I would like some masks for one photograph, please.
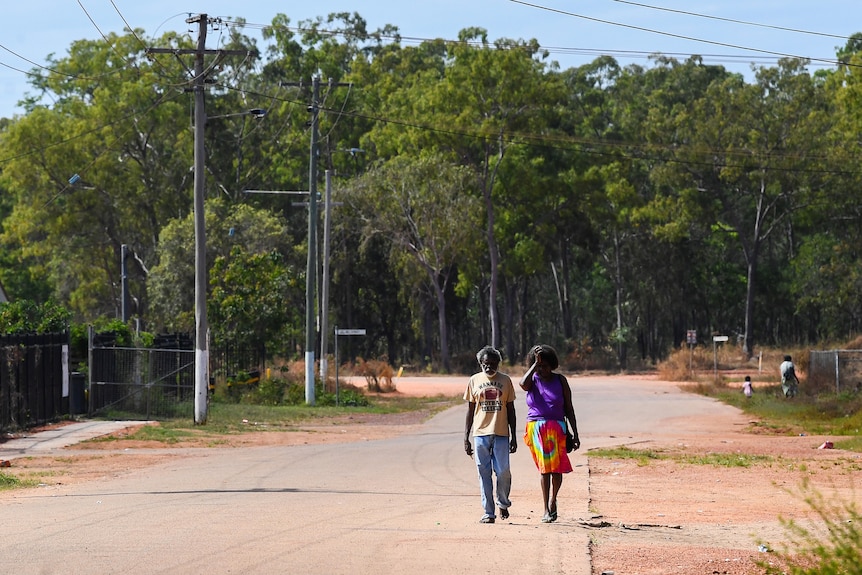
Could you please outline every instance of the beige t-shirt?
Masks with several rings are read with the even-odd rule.
[[[495,435],[509,437],[507,410],[506,405],[515,401],[515,390],[511,379],[508,375],[498,372],[490,379],[483,371],[471,377],[464,394],[464,401],[476,403],[472,431],[473,436]]]

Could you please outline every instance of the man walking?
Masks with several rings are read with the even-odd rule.
[[[494,523],[496,519],[493,475],[496,475],[496,504],[500,507],[500,519],[507,519],[509,515],[508,509],[511,505],[509,498],[512,482],[509,455],[517,451],[515,400],[515,390],[510,376],[497,371],[501,360],[501,353],[492,346],[486,346],[479,351],[476,356],[482,371],[471,376],[463,397],[468,404],[465,426],[464,448],[468,456],[473,456],[477,467],[484,512],[480,523]]]

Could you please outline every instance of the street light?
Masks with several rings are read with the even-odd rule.
[[[261,119],[266,116],[267,112],[265,109],[259,108],[254,108],[242,112],[211,116],[206,117],[206,121],[223,118],[242,116],[251,116],[255,119]]]

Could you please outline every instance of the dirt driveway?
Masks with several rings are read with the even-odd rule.
[[[759,545],[777,548],[787,535],[778,518],[805,520],[813,515],[799,492],[804,481],[824,496],[860,501],[853,484],[862,462],[858,454],[817,447],[839,438],[768,432],[736,410],[681,391],[677,385],[646,376],[582,377],[571,377],[588,475],[588,501],[572,525],[589,534],[589,558],[592,573],[709,575],[759,573],[756,563],[773,557]],[[39,477],[46,486],[61,489],[83,482],[104,481],[131,474],[168,458],[179,449],[121,439],[117,441],[81,444],[63,454],[18,460],[7,472]],[[364,415],[290,432],[259,432],[231,437],[215,448],[287,445],[308,445],[375,440],[419,432],[428,413],[390,415]],[[462,378],[413,377],[396,379],[397,394],[460,397],[466,380]],[[624,446],[647,454],[642,458],[590,456],[590,449]],[[522,498],[538,499],[537,479],[525,472],[514,480],[522,485]],[[0,503],[15,497],[12,492],[0,493]],[[680,412],[666,412],[671,397]],[[563,490],[571,495],[574,486],[564,483]]]

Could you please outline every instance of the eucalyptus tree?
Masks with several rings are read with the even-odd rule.
[[[544,77],[544,65],[540,60],[542,55],[537,43],[502,39],[492,44],[488,41],[486,31],[477,27],[461,30],[457,43],[432,42],[419,51],[413,51],[410,56],[421,56],[423,66],[408,79],[392,86],[392,91],[381,100],[381,112],[390,120],[385,124],[375,126],[365,140],[381,155],[404,154],[417,155],[423,149],[434,149],[474,171],[477,192],[483,203],[488,274],[487,287],[490,330],[488,342],[498,346],[501,341],[501,325],[498,307],[501,301],[507,306],[515,305],[499,294],[502,253],[499,240],[498,212],[516,203],[516,196],[500,194],[521,192],[499,186],[498,174],[510,145],[535,127],[535,119],[550,107],[556,96]]]
[[[295,270],[304,269],[302,254],[290,241],[284,220],[268,211],[241,204],[232,203],[227,199],[215,198],[205,203],[208,255],[207,262],[209,270],[215,269],[216,274],[208,273],[212,280],[215,298],[211,303],[214,312],[213,329],[216,334],[243,333],[246,339],[254,335],[253,345],[275,345],[271,335],[277,328],[289,333],[290,325],[279,328],[266,327],[262,332],[236,326],[237,322],[247,322],[253,319],[249,313],[241,314],[235,302],[239,294],[248,299],[245,309],[255,309],[262,314],[254,320],[265,326],[283,323],[296,316],[284,314],[297,307],[304,296],[304,275]],[[171,331],[191,331],[194,326],[194,226],[193,213],[166,223],[159,237],[158,262],[151,270],[147,286],[152,302],[150,317],[154,326]],[[243,266],[264,270],[260,278],[242,271]],[[271,298],[280,300],[284,309],[276,310]],[[226,283],[227,275],[235,281]],[[227,325],[218,326],[222,319]],[[264,314],[267,309],[271,316]]]
[[[776,231],[788,232],[785,227],[794,211],[807,202],[812,190],[820,185],[816,176],[822,140],[825,102],[814,80],[804,69],[804,61],[782,60],[777,67],[757,69],[754,84],[748,84],[738,75],[714,81],[688,111],[681,110],[672,118],[679,143],[673,150],[673,161],[665,164],[665,169],[654,171],[658,181],[667,185],[664,189],[687,199],[713,226],[715,233],[723,234],[727,240],[737,242],[743,254],[746,268],[746,290],[744,308],[743,349],[746,354],[753,354],[756,322],[755,306],[758,284],[758,268],[765,243]],[[784,260],[792,258],[795,243],[792,239],[785,247]]]
[[[862,185],[862,171],[858,167],[858,159],[862,151],[859,135],[862,131],[862,33],[855,33],[837,53],[840,64],[836,70],[821,74],[826,96],[833,107],[831,111],[834,119],[826,135],[828,145],[822,162],[823,176],[827,183],[795,218],[796,226],[805,232],[786,279],[795,299],[798,313],[807,319],[809,338],[837,340],[850,337],[862,328],[862,278],[859,263],[862,258],[862,205],[858,192]]]
[[[418,158],[397,157],[374,168],[357,180],[343,196],[353,216],[362,219],[365,238],[382,237],[390,241],[393,248],[389,255],[403,282],[426,289],[433,295],[433,304],[436,308],[440,361],[444,371],[450,371],[450,357],[446,294],[457,279],[458,266],[468,260],[462,246],[471,245],[479,227],[478,217],[481,213],[476,196],[468,191],[473,183],[470,172],[435,155],[425,155]],[[426,340],[432,335],[425,333]]]
[[[0,139],[4,187],[14,196],[14,207],[4,222],[3,242],[7,250],[17,251],[36,277],[49,278],[56,298],[75,312],[80,319],[117,314],[120,297],[120,258],[124,243],[135,256],[129,260],[129,284],[139,314],[145,313],[147,299],[143,287],[148,268],[153,265],[160,228],[169,218],[190,210],[191,198],[182,193],[191,185],[192,145],[188,122],[188,95],[182,91],[188,80],[184,72],[168,65],[165,58],[148,58],[141,30],[121,35],[109,35],[100,41],[74,41],[65,57],[50,59],[47,68],[35,71],[30,84],[44,97],[30,99],[26,114],[12,121]],[[187,41],[167,35],[159,40],[161,45],[189,49]]]

